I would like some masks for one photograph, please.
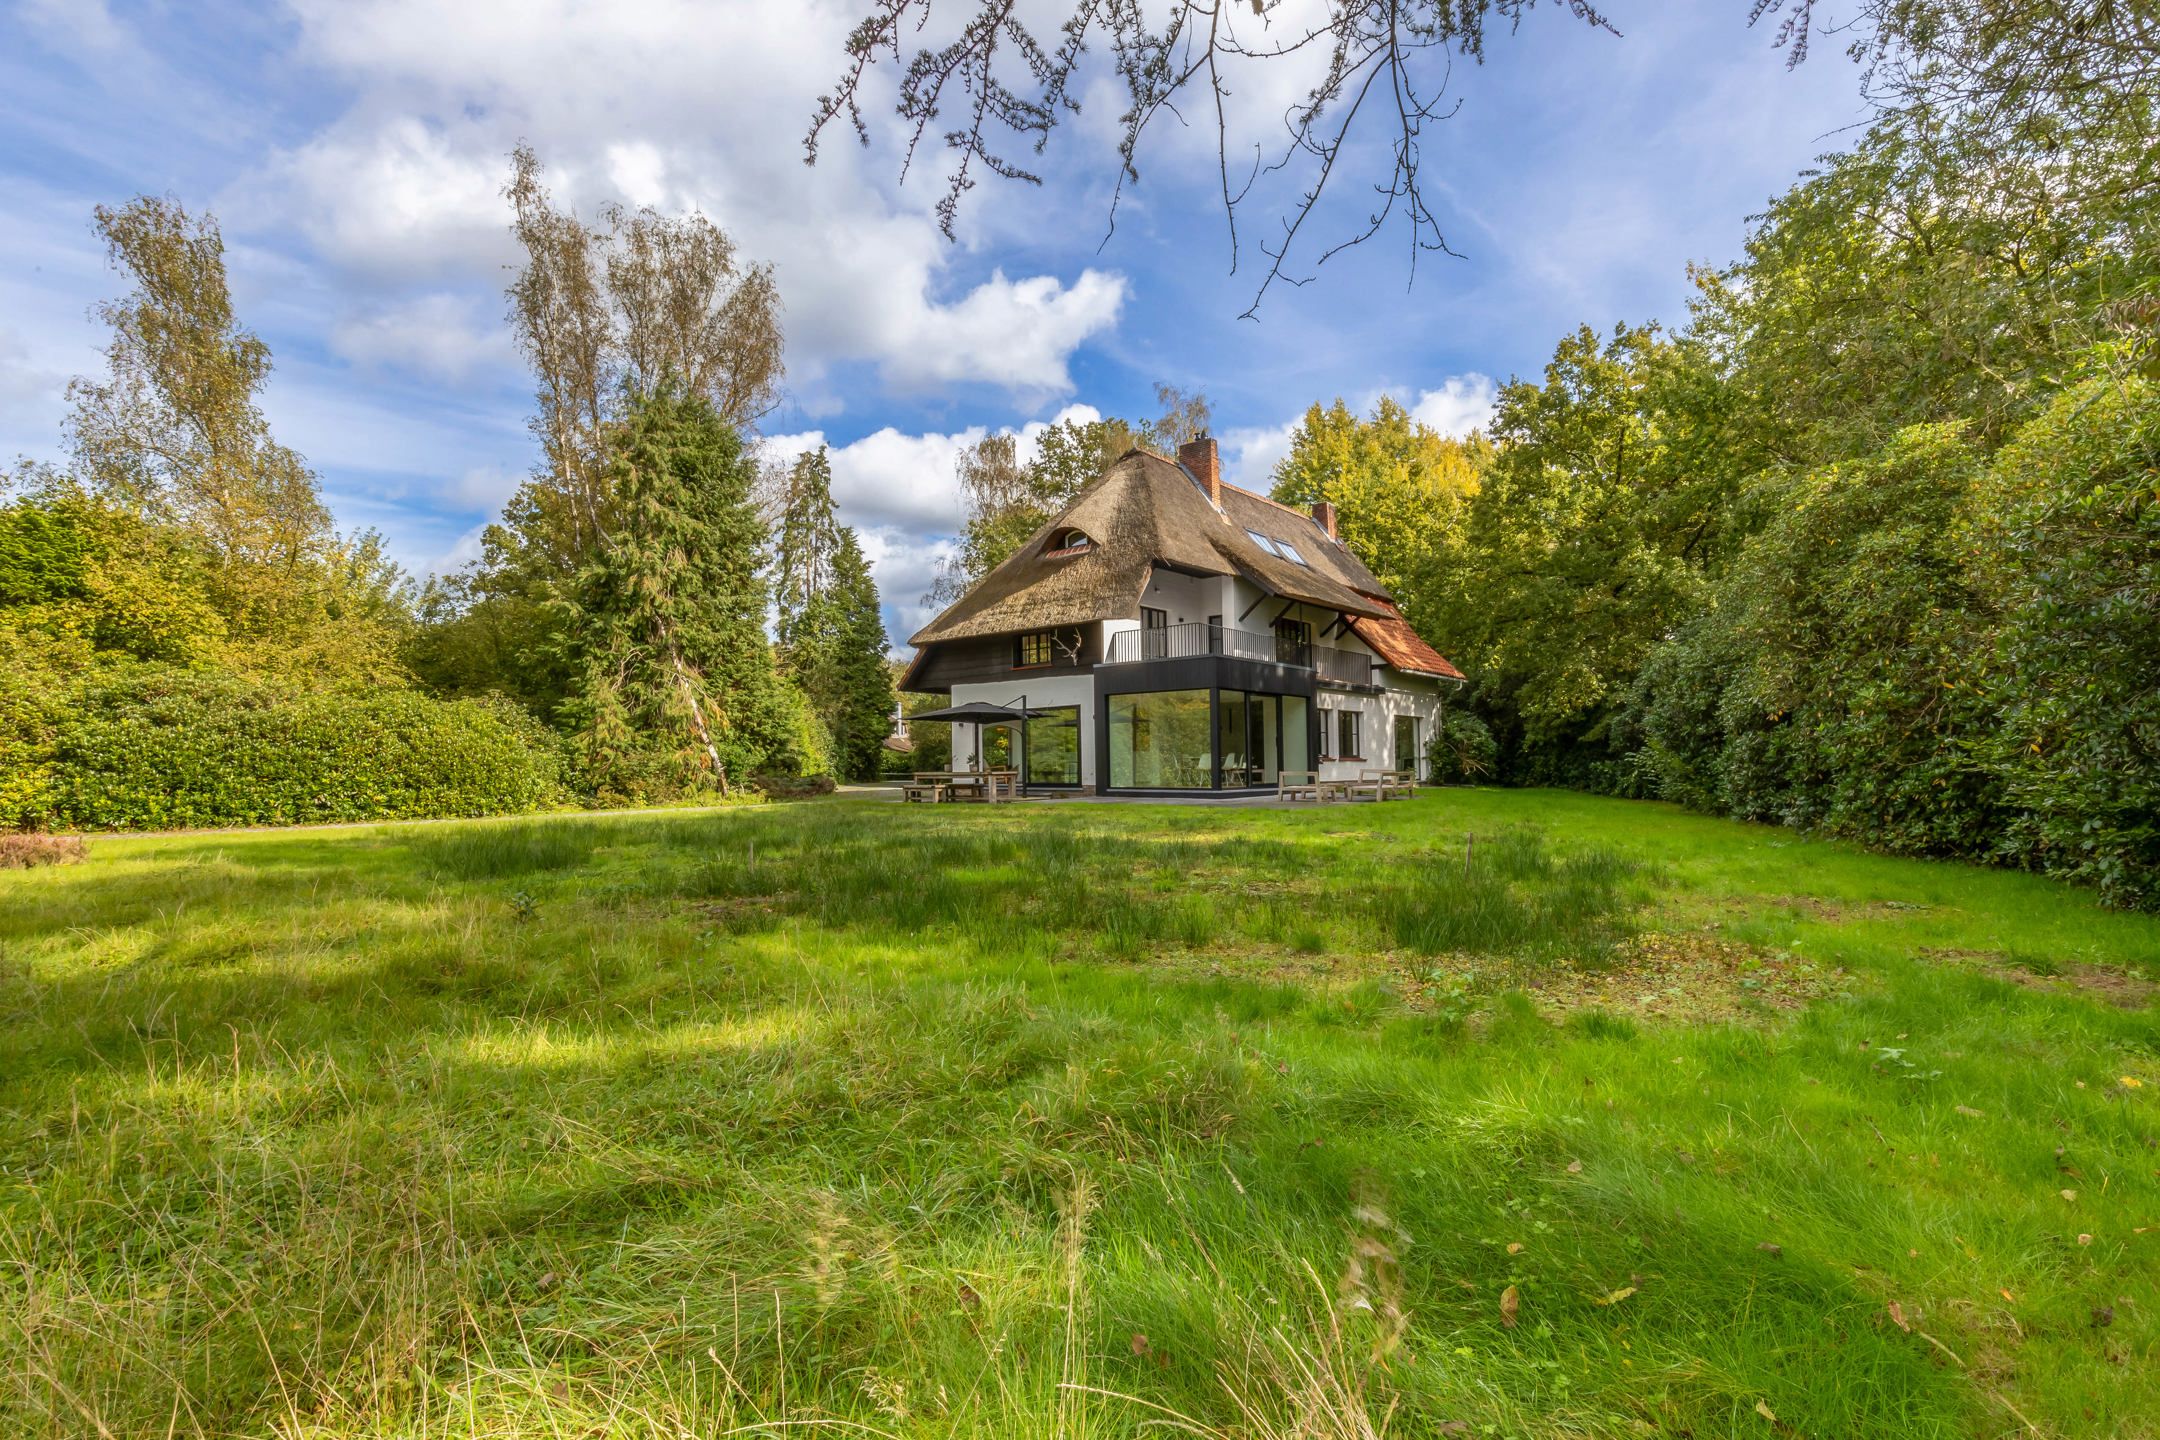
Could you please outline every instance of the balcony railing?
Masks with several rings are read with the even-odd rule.
[[[1104,664],[1123,664],[1220,655],[1313,670],[1323,681],[1360,686],[1371,682],[1371,658],[1367,655],[1317,645],[1289,635],[1242,630],[1226,626],[1187,622],[1170,626],[1116,631],[1110,636]]]
[[[1322,646],[1313,646],[1314,668],[1321,681],[1353,686],[1365,686],[1372,683],[1372,657],[1366,654]]]

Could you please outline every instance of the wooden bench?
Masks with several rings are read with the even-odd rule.
[[[1291,801],[1308,798],[1317,803],[1327,798],[1316,771],[1308,770],[1295,771],[1285,770],[1278,773],[1278,801]]]
[[[1414,798],[1417,792],[1417,780],[1414,770],[1395,770],[1384,772],[1393,789],[1408,798]]]
[[[1350,799],[1369,792],[1376,802],[1384,802],[1396,787],[1388,772],[1369,768],[1361,771],[1356,781],[1344,782],[1347,786]]]
[[[904,803],[939,803],[945,798],[946,786],[942,781],[917,778],[901,785]]]

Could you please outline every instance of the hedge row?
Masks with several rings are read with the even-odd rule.
[[[157,670],[90,686],[54,727],[44,763],[42,822],[52,828],[106,830],[183,828],[483,815],[532,810],[562,799],[562,766],[556,741],[514,706],[475,700],[441,701],[413,691],[387,690],[362,695],[299,693],[200,672]]]

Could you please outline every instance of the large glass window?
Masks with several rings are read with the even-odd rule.
[[[1338,732],[1337,759],[1364,759],[1360,745],[1360,711],[1345,709],[1337,712]]]
[[[1214,757],[1210,721],[1209,693],[1205,689],[1111,696],[1108,701],[1110,783],[1111,788],[1207,788],[1211,786]]]
[[[1281,728],[1282,732],[1281,759],[1282,766],[1294,771],[1307,769],[1312,764],[1308,742],[1308,702],[1304,696],[1284,696],[1282,700]]]
[[[1251,777],[1257,763],[1251,748],[1248,732],[1254,698],[1240,692],[1226,690],[1218,693],[1216,716],[1216,750],[1221,766],[1221,784],[1227,788],[1238,788],[1256,783]]]
[[[1281,697],[1224,690],[1219,693],[1216,719],[1217,751],[1221,765],[1221,783],[1224,788],[1240,788],[1273,784],[1278,774],[1279,717],[1278,706]]]
[[[1079,710],[1077,706],[1043,707],[1040,715],[1026,721],[1025,751],[1028,783],[1043,785],[1078,785],[1081,780]]]

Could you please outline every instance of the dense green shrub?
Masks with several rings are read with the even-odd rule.
[[[1984,731],[1985,748],[2016,809],[2009,836],[2021,858],[2039,868],[2094,884],[2115,903],[2160,905],[2160,391],[2147,381],[2108,379],[2066,391],[2004,447],[1971,497],[1963,534],[1970,546],[1974,583],[1997,616],[1988,693],[1999,721]]]
[[[1466,709],[1447,710],[1429,751],[1429,770],[1436,784],[1490,782],[1495,776],[1498,748],[1491,731],[1481,719]]]
[[[101,675],[81,688],[73,708],[51,735],[44,815],[28,816],[57,828],[138,829],[477,815],[527,810],[550,803],[562,793],[556,742],[514,706],[484,700],[437,701],[412,691],[392,690],[360,694],[296,692],[223,674],[141,667]]]
[[[1681,629],[1644,667],[1633,695],[1640,762],[1662,797],[1747,818],[1826,830],[1909,853],[1986,855],[2002,830],[2002,783],[1973,745],[1991,721],[1977,663],[1984,626],[1953,525],[1981,463],[1957,426],[1916,426],[1865,459],[1830,466],[1778,483],[1769,496],[1770,518],[1721,578],[1708,611]]]

